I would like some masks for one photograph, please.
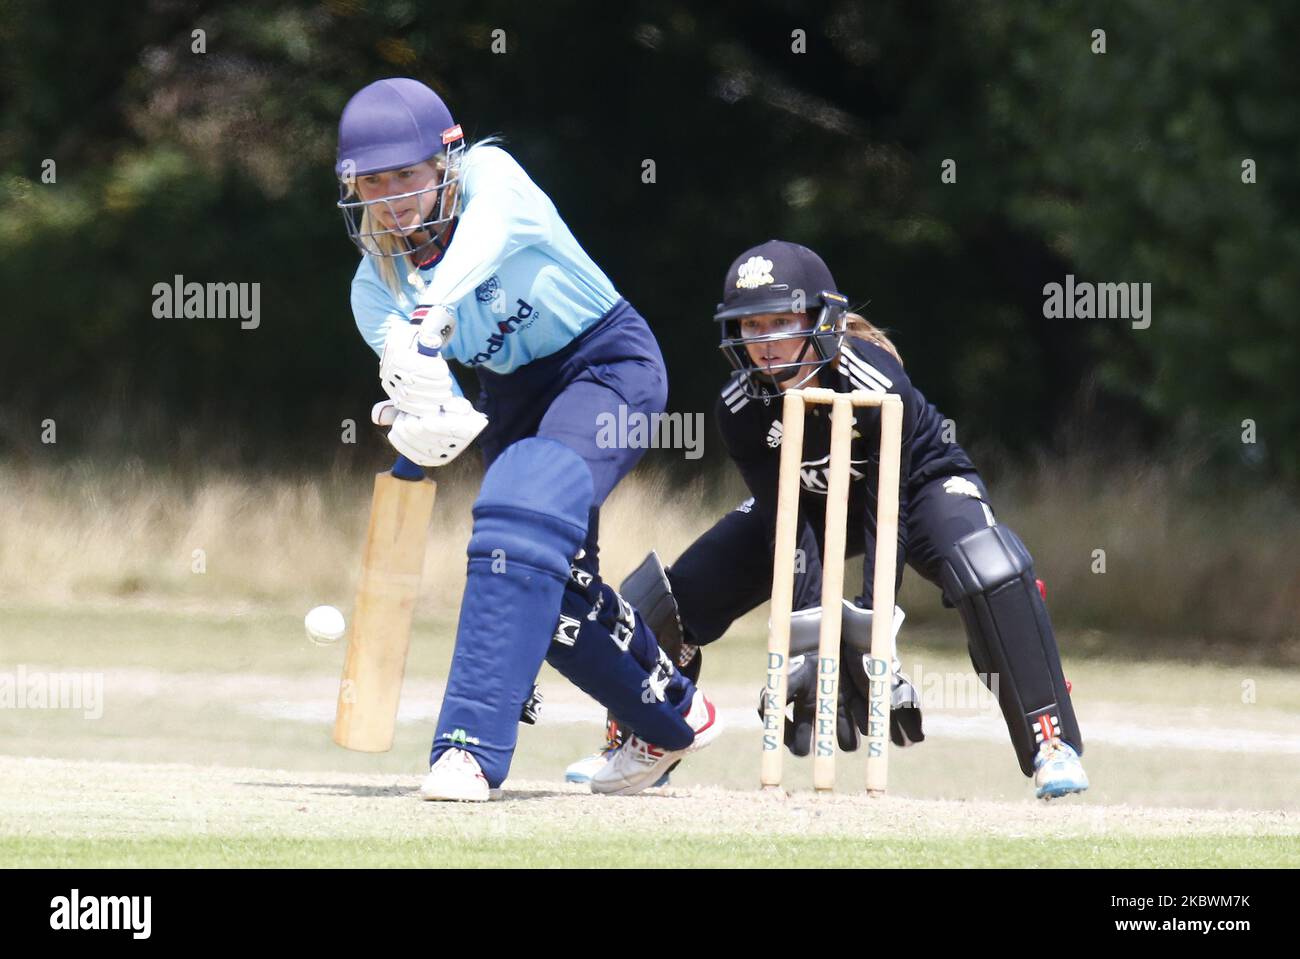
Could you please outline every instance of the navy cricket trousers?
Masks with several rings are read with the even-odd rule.
[[[617,483],[638,463],[646,449],[598,442],[603,414],[617,416],[621,405],[630,414],[651,415],[664,412],[667,396],[667,375],[659,346],[643,317],[623,298],[605,315],[559,352],[536,360],[505,376],[478,368],[481,389],[478,406],[490,422],[478,439],[486,467],[510,444],[534,435],[562,442],[582,458],[591,471],[594,493],[587,538],[579,565],[598,576],[598,509]]]

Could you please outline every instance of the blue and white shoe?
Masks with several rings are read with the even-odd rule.
[[[610,759],[623,745],[623,734],[616,721],[610,719],[607,723],[605,744],[599,751],[576,761],[565,769],[565,782],[584,784],[589,783],[593,776],[606,766]],[[669,779],[667,772],[654,783],[655,788],[668,785]]]
[[[1089,788],[1089,782],[1078,755],[1072,747],[1055,737],[1043,743],[1034,761],[1035,773],[1036,798],[1049,800],[1084,791]]]

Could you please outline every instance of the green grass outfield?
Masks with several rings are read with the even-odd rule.
[[[810,762],[786,757],[786,797],[757,791],[758,733],[752,712],[764,665],[761,623],[749,622],[706,654],[705,686],[732,723],[717,743],[682,765],[669,788],[633,797],[598,797],[562,781],[564,766],[599,743],[599,710],[547,668],[541,677],[546,698],[540,725],[522,728],[516,761],[501,799],[484,805],[425,804],[416,797],[450,649],[451,620],[417,623],[396,746],[387,755],[354,754],[332,745],[329,732],[343,649],[309,645],[297,615],[278,611],[153,608],[119,605],[1,608],[0,672],[87,674],[101,686],[101,710],[0,708],[0,866],[771,866],[1251,867],[1300,865],[1300,675],[1263,666],[1069,656],[1071,636],[1061,637],[1088,748],[1085,757],[1093,788],[1084,796],[1040,804],[1016,767],[999,715],[963,698],[969,666],[948,633],[908,628],[901,653],[906,670],[940,681],[925,704],[929,739],[914,749],[891,751],[889,796],[867,800],[861,756],[840,756],[837,794],[821,798],[810,791]]]
[[[1065,845],[1056,839],[992,839],[864,840],[739,837],[715,838],[695,837],[658,848],[659,861],[648,861],[645,841],[611,833],[591,836],[513,839],[482,838],[414,837],[403,840],[251,839],[245,836],[205,837],[201,839],[0,841],[0,867],[64,868],[91,865],[116,868],[185,867],[221,868],[276,867],[449,868],[540,868],[579,865],[595,868],[623,868],[632,865],[827,868],[981,868],[1122,868],[1140,864],[1146,867],[1262,868],[1300,865],[1295,837],[1101,838]]]

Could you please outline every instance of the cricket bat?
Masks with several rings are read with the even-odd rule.
[[[339,692],[333,740],[344,749],[381,753],[392,748],[402,683],[409,646],[413,610],[418,594],[436,486],[418,465],[400,456],[391,471],[377,473],[353,616]]]

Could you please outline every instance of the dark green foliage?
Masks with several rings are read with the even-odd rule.
[[[60,441],[150,446],[162,458],[177,452],[168,432],[92,436],[87,411],[168,409],[176,436],[195,430],[237,440],[248,456],[333,457],[340,419],[362,419],[378,393],[374,358],[353,330],[346,292],[356,255],[342,234],[331,171],[336,115],[353,90],[382,75],[413,74],[440,89],[472,138],[498,133],[557,204],[581,241],[658,331],[672,375],[671,409],[705,410],[725,372],[710,317],[726,263],[744,247],[777,234],[818,248],[865,314],[893,332],[916,382],[958,425],[959,441],[1021,452],[1127,439],[1147,450],[1193,450],[1232,472],[1300,478],[1300,219],[1294,170],[1300,150],[1294,46],[1300,14],[1288,3],[865,3],[505,2],[167,2],[9,5],[0,21],[0,286],[6,294],[5,350],[0,351],[0,450],[34,444],[40,418],[75,411],[84,426]],[[1152,283],[1152,327],[1136,331],[1124,320],[1044,320],[1042,286],[1069,273],[1093,281]],[[242,332],[235,321],[154,319],[152,287],[178,273],[193,281],[260,281],[262,327]],[[957,184],[939,182],[944,158],[958,161]],[[1257,161],[1258,183],[1241,183],[1243,159]],[[1090,52],[1094,28],[1107,30],[1107,53]],[[40,182],[44,159],[58,162],[57,184]],[[491,53],[492,30],[506,30],[507,54]],[[1241,444],[1244,419],[1256,421],[1259,443]],[[657,183],[641,183],[642,160],[656,161]],[[806,30],[807,54],[791,52],[794,29]],[[191,53],[193,29],[206,31],[206,53]]]

